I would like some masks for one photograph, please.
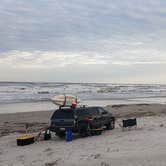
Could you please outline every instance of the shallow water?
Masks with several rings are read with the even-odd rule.
[[[42,101],[38,102],[32,102],[14,103],[10,103],[0,104],[0,114],[3,113],[8,113],[25,112],[44,111],[50,111],[54,110],[58,108],[58,106],[57,106],[50,101]],[[103,106],[103,107],[108,105],[121,104],[135,104],[146,103],[150,104],[151,103],[166,104],[166,98],[138,98],[136,99],[131,99],[125,100],[127,99],[121,100],[85,100],[80,103],[80,105],[97,106]]]
[[[78,96],[81,100],[83,105],[96,105],[103,106],[115,104],[119,104],[142,103],[166,103],[166,85],[152,84],[120,84],[86,83],[35,83],[31,82],[31,83],[27,82],[21,83],[14,82],[16,83],[10,82],[0,82],[0,113],[24,112],[35,111],[39,111],[52,110],[58,108],[54,104],[50,102],[50,98],[56,95],[63,94],[70,94]]]

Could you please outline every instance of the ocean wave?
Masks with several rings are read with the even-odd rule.
[[[155,97],[166,96],[166,85],[152,84],[153,85],[141,84],[124,84],[94,83],[27,83],[29,82],[23,83],[14,83],[10,82],[4,83],[5,82],[0,82],[0,103],[26,102],[30,102],[47,101],[52,97],[56,95],[63,94],[70,94],[75,95],[84,100],[103,99],[114,99],[143,97]]]

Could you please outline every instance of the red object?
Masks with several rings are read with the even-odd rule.
[[[76,103],[72,103],[71,108],[74,109],[76,108]]]
[[[92,121],[92,118],[84,118],[84,121],[88,122]]]

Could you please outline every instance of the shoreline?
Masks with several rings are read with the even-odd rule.
[[[27,102],[9,103],[0,103],[0,115],[8,113],[8,114],[26,112],[36,112],[46,111],[51,111],[57,109],[58,107],[50,101],[37,101],[33,102]],[[80,105],[91,106],[99,106],[106,107],[109,105],[117,105],[124,104],[122,105],[128,104],[126,105],[139,104],[166,104],[166,98],[164,97],[152,97],[150,98],[140,98],[122,99],[114,99],[90,100],[85,100],[81,101]]]

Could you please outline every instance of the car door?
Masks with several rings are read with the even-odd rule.
[[[108,112],[101,107],[98,108],[101,118],[102,124],[103,127],[105,124],[107,124],[108,118]]]
[[[97,128],[102,126],[101,121],[101,117],[99,113],[99,110],[96,108],[91,108],[90,110],[91,114],[93,117],[93,125],[96,129],[97,126]]]

